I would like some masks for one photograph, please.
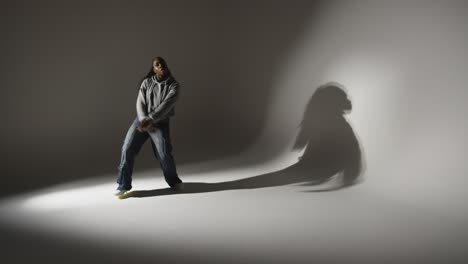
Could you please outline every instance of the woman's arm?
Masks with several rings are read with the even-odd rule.
[[[137,98],[136,105],[137,115],[140,122],[144,120],[144,119],[148,117],[147,114],[147,105],[145,97],[146,93],[146,87],[147,79],[145,79],[142,83],[139,90]]]
[[[155,123],[166,118],[168,114],[175,105],[176,102],[179,96],[180,90],[180,84],[176,82],[170,85],[168,93],[164,101],[152,112],[148,114],[148,117],[152,119]]]

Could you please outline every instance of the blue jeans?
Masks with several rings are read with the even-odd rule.
[[[130,190],[132,187],[132,176],[135,157],[139,152],[141,148],[148,138],[149,136],[151,139],[152,147],[154,155],[159,161],[166,181],[171,188],[178,183],[182,182],[177,173],[174,159],[172,155],[172,146],[169,133],[169,118],[162,122],[157,123],[156,128],[156,132],[140,132],[136,129],[139,123],[138,117],[136,117],[130,127],[126,135],[122,148],[120,165],[118,166],[119,172],[117,182],[119,185],[117,189],[120,190]]]

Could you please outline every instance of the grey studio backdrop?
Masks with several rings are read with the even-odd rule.
[[[183,90],[170,126],[177,165],[203,164],[195,175],[216,171],[207,177],[217,184],[217,191],[250,188],[255,189],[238,196],[235,192],[216,192],[216,199],[202,191],[197,195],[176,195],[173,204],[186,204],[181,212],[211,219],[202,225],[188,221],[195,229],[222,239],[209,243],[207,258],[212,257],[211,247],[222,243],[226,224],[239,238],[240,244],[255,252],[244,237],[256,238],[258,227],[266,233],[263,253],[275,257],[297,245],[320,260],[321,256],[348,263],[342,256],[355,256],[356,263],[377,263],[384,257],[391,262],[402,263],[414,254],[426,263],[462,263],[466,259],[467,185],[467,150],[468,2],[461,0],[437,1],[425,0],[391,1],[342,0],[338,1],[131,1],[12,1],[2,3],[0,23],[2,60],[0,102],[3,123],[0,136],[2,196],[20,193],[64,183],[116,174],[122,141],[135,114],[135,102],[138,82],[148,70],[152,56],[164,56]],[[292,176],[330,176],[337,169],[344,169],[360,180],[349,189],[326,192],[296,191],[262,188],[298,182]],[[217,173],[230,166],[240,169],[272,161],[270,169],[237,181],[233,188]],[[30,232],[23,235],[37,251],[31,257],[58,254],[66,259],[80,251],[59,240],[52,247],[30,239]],[[159,167],[148,142],[136,161],[136,170],[151,170]],[[127,200],[137,205],[167,202],[162,196],[153,199]],[[157,254],[187,252],[210,240],[199,239],[182,250]],[[211,211],[221,209],[233,211],[224,218],[212,218]],[[7,244],[19,237],[12,231],[1,241]],[[228,207],[241,199],[251,209]],[[290,154],[307,146],[301,160]],[[275,201],[263,208],[255,207],[257,201]],[[310,260],[305,254],[292,256],[308,264]],[[111,219],[113,215],[96,213],[95,218]],[[122,223],[132,223],[133,215],[124,215]],[[217,170],[201,163],[217,161]],[[72,207],[67,211],[71,217],[81,215]],[[215,201],[208,205],[184,200]],[[161,206],[152,212],[156,215],[168,207]],[[222,163],[230,157],[237,157],[236,162]],[[172,211],[164,219],[180,216]],[[270,242],[270,233],[277,233],[276,240]],[[259,224],[250,226],[254,214]],[[83,250],[91,250],[87,243],[82,243]],[[267,218],[268,208],[276,213]],[[119,210],[130,203],[118,203]],[[294,238],[286,236],[291,229]],[[284,170],[280,167],[295,164]]]
[[[408,203],[424,206],[435,205],[464,215],[462,204],[466,194],[466,123],[467,30],[467,1],[288,1],[288,5],[278,1],[207,1],[89,2],[11,1],[2,7],[2,54],[1,103],[3,122],[1,133],[2,195],[84,178],[116,173],[123,137],[135,114],[135,99],[138,82],[148,70],[151,57],[158,55],[164,56],[183,89],[171,126],[175,157],[179,164],[194,163],[237,155],[248,148],[258,155],[244,162],[258,162],[291,149],[300,129],[300,122],[308,119],[306,108],[318,87],[329,84],[338,85],[352,104],[352,110],[345,117],[362,155],[364,187],[373,192]],[[137,170],[158,167],[148,144],[137,160]],[[323,120],[325,126],[334,120]]]
[[[182,87],[181,97],[176,107],[176,116],[172,118],[171,129],[175,157],[178,164],[217,159],[237,154],[254,142],[265,122],[267,107],[271,98],[272,76],[279,74],[285,60],[286,52],[304,28],[304,20],[313,10],[294,4],[285,8],[281,3],[242,1],[156,1],[11,1],[2,5],[2,49],[1,107],[4,119],[4,125],[1,134],[1,154],[4,195],[73,180],[115,173],[120,159],[120,149],[127,130],[135,114],[135,103],[138,83],[149,69],[152,56],[163,56]],[[148,141],[136,162],[136,170],[155,168],[159,166],[152,154]]]

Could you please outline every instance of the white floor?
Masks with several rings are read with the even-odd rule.
[[[350,188],[326,192],[308,192],[312,187],[290,184],[281,186],[261,188],[221,190],[203,188],[204,184],[229,181],[254,176],[284,167],[290,160],[249,168],[222,170],[220,165],[224,161],[187,166],[178,166],[179,173],[187,185],[187,191],[175,194],[169,190],[159,170],[135,173],[133,190],[140,196],[119,200],[112,195],[116,186],[114,176],[105,176],[95,179],[61,185],[4,200],[0,204],[0,221],[9,234],[4,240],[10,240],[7,257],[11,258],[11,263],[34,262],[39,258],[50,263],[58,262],[78,263],[100,259],[100,263],[183,263],[196,262],[303,263],[449,263],[462,262],[466,254],[468,240],[467,219],[450,216],[384,199],[366,191],[365,182]]]

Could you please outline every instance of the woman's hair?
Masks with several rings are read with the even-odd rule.
[[[163,67],[167,72],[168,77],[173,77],[171,72],[166,62],[162,57],[158,56],[156,57],[154,57],[151,62],[151,66],[147,74],[140,80],[139,84],[138,89],[140,88],[143,81],[147,78],[149,78],[155,75],[155,73],[153,70],[153,62],[157,60],[158,61],[162,64]]]

